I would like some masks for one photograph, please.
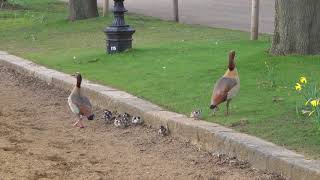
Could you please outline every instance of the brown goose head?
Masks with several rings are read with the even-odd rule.
[[[229,57],[229,62],[228,69],[231,71],[233,71],[235,68],[236,67],[235,62],[235,52],[233,49],[231,52],[230,50]]]
[[[82,77],[80,73],[78,71],[75,75],[75,76],[77,80],[76,86],[79,88],[81,87]]]

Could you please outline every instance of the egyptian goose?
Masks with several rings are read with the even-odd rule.
[[[115,127],[124,127],[124,125],[123,125],[121,120],[122,116],[120,114],[115,118],[114,123]]]
[[[195,119],[196,120],[202,119],[201,118],[202,110],[201,109],[199,110],[195,110],[191,112],[190,117],[191,118]]]
[[[131,123],[134,125],[141,125],[143,123],[143,119],[138,116],[133,116],[131,120]]]
[[[106,110],[105,109],[103,118],[107,124],[109,124],[113,123],[113,122],[115,118],[114,114],[110,111],[108,110]]]
[[[161,125],[159,129],[158,130],[158,135],[163,136],[169,135],[168,134],[168,129],[165,127]]]
[[[82,77],[80,73],[76,73],[76,77],[77,81],[76,85],[73,89],[71,93],[68,98],[68,103],[71,110],[71,111],[77,115],[79,119],[74,123],[74,126],[77,126],[81,128],[85,128],[84,127],[82,123],[82,119],[83,117],[87,117],[88,120],[92,120],[94,119],[94,115],[92,111],[92,106],[88,98],[82,94],[81,87]]]
[[[229,104],[232,99],[236,96],[239,91],[240,87],[240,81],[237,69],[236,70],[235,59],[235,51],[231,51],[229,54],[229,63],[228,68],[224,75],[217,81],[214,87],[212,95],[210,109],[214,110],[213,111],[213,115],[214,115],[216,110],[218,107],[218,105],[226,101],[226,106],[227,108],[226,115],[229,115]]]
[[[126,113],[122,114],[123,115],[119,114],[115,119],[114,124],[116,127],[125,128],[129,126],[129,119],[130,115]]]

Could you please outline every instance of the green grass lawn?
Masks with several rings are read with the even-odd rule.
[[[259,41],[250,41],[248,32],[236,31],[180,24],[132,14],[126,16],[126,22],[136,29],[134,36],[133,49],[122,54],[110,55],[105,54],[105,36],[102,29],[111,24],[111,17],[101,17],[93,19],[74,22],[67,21],[67,5],[53,0],[14,0],[25,9],[7,10],[0,10],[0,49],[30,59],[37,63],[68,73],[81,72],[85,78],[123,90],[153,102],[171,110],[188,115],[193,108],[203,108],[205,120],[218,123],[227,126],[231,126],[239,131],[252,134],[307,155],[314,158],[320,158],[320,132],[316,123],[309,119],[298,119],[295,112],[296,101],[300,99],[293,87],[298,78],[302,75],[307,76],[309,81],[319,82],[320,72],[320,56],[271,56],[267,52],[271,42],[271,36],[261,36]],[[215,117],[210,116],[209,106],[213,83],[226,71],[227,61],[227,53],[232,49],[236,50],[237,56],[236,60],[241,81],[241,89],[238,97],[231,102],[231,116],[227,117],[224,116],[225,105],[223,104]],[[285,100],[277,102],[272,101],[274,96],[283,98]],[[265,62],[274,70],[267,71]],[[269,86],[272,82],[276,83],[274,87]]]

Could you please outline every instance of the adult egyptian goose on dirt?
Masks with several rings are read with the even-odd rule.
[[[216,82],[212,95],[210,109],[214,110],[213,111],[213,115],[214,115],[216,110],[218,107],[218,105],[226,101],[226,106],[227,108],[226,115],[229,115],[229,104],[232,99],[236,96],[239,91],[240,87],[240,81],[237,69],[236,70],[235,59],[235,51],[231,51],[229,54],[229,63],[228,68],[224,75]]]
[[[76,85],[73,89],[71,93],[68,98],[68,103],[71,110],[71,111],[77,115],[79,119],[74,123],[74,126],[77,126],[81,128],[85,128],[84,127],[82,123],[82,119],[83,117],[87,117],[88,120],[92,120],[94,119],[94,115],[92,111],[92,106],[88,98],[82,94],[81,87],[82,77],[80,73],[76,73],[76,77],[77,81]]]

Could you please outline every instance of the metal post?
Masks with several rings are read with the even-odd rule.
[[[127,12],[127,11],[124,6],[123,0],[114,0],[114,7],[113,11],[114,15],[114,19],[112,25],[106,28],[104,31],[107,37],[106,45],[106,49],[109,54],[115,53],[122,52],[128,49],[132,48],[132,36],[135,31],[135,30],[125,23],[124,13]]]
[[[178,4],[178,0],[173,0],[173,7],[174,21],[179,22],[179,11]]]
[[[103,16],[108,16],[109,10],[109,0],[103,0]]]
[[[251,21],[251,40],[256,40],[258,39],[259,27],[259,0],[252,0],[252,4]]]

